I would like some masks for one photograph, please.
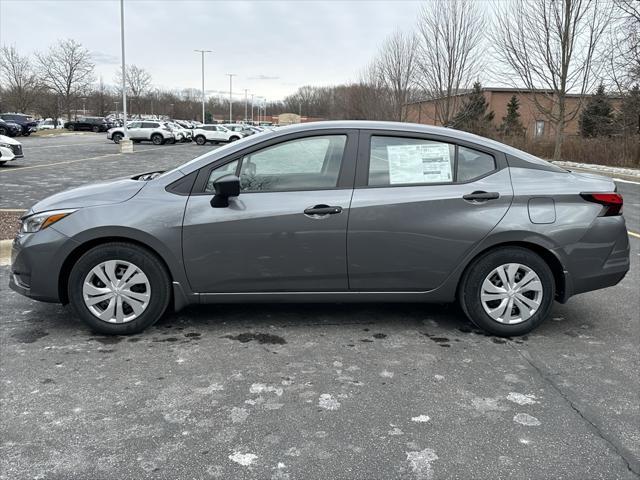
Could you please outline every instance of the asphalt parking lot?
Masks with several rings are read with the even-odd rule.
[[[484,335],[469,324],[456,306],[420,305],[231,305],[192,307],[170,314],[144,333],[127,338],[92,335],[66,307],[35,302],[8,291],[8,266],[0,267],[0,479],[199,479],[203,478],[344,479],[482,479],[515,478],[628,479],[640,476],[640,265],[640,238],[631,235],[632,269],[619,286],[574,297],[565,305],[555,304],[551,319],[527,337],[504,339]],[[135,145],[136,153],[124,155],[101,135],[91,135],[23,139],[26,158],[0,169],[0,209],[22,209],[56,191],[89,182],[175,166],[215,147]],[[639,232],[640,184],[620,183],[629,230]]]

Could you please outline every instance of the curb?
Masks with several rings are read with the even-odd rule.
[[[12,244],[13,240],[0,240],[0,266],[5,266],[10,265],[11,261],[11,254]]]

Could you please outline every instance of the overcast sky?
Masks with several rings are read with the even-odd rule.
[[[294,0],[285,1],[153,0],[125,0],[126,60],[150,71],[155,86],[166,88],[200,88],[201,76],[200,56],[194,49],[214,50],[205,59],[206,88],[212,94],[229,91],[229,83],[225,73],[236,73],[233,90],[241,97],[245,88],[251,93],[273,99],[281,99],[303,85],[327,85],[356,80],[361,69],[368,62],[384,39],[397,28],[405,30],[413,29],[420,6],[419,1],[352,1],[332,0],[316,1]],[[93,53],[97,76],[102,76],[106,83],[114,83],[114,75],[120,61],[120,13],[118,0],[0,0],[0,44],[15,45],[22,54],[46,49],[58,39],[72,38],[81,43]]]

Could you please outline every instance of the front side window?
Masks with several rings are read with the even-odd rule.
[[[223,176],[231,174],[235,174],[238,164],[238,160],[225,164],[212,170],[205,187],[205,193],[215,193],[214,182]]]
[[[142,128],[142,122],[133,122],[128,125],[129,130],[130,129],[133,129]]]
[[[372,186],[447,183],[453,181],[455,146],[451,144],[436,141],[412,138],[372,136],[371,143],[368,184]]]
[[[242,191],[250,192],[296,190],[306,190],[336,188],[346,142],[346,135],[327,135],[293,140],[269,147],[246,156],[242,160],[240,176]]]

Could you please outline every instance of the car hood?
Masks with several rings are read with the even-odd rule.
[[[146,185],[145,181],[134,178],[127,177],[103,182],[90,184],[60,192],[44,199],[33,206],[29,213],[36,213],[49,210],[58,209],[88,207],[111,204],[120,203],[130,199],[134,196]]]
[[[17,141],[10,137],[2,135],[0,135],[0,143],[4,143],[12,145],[20,145],[20,142]]]

